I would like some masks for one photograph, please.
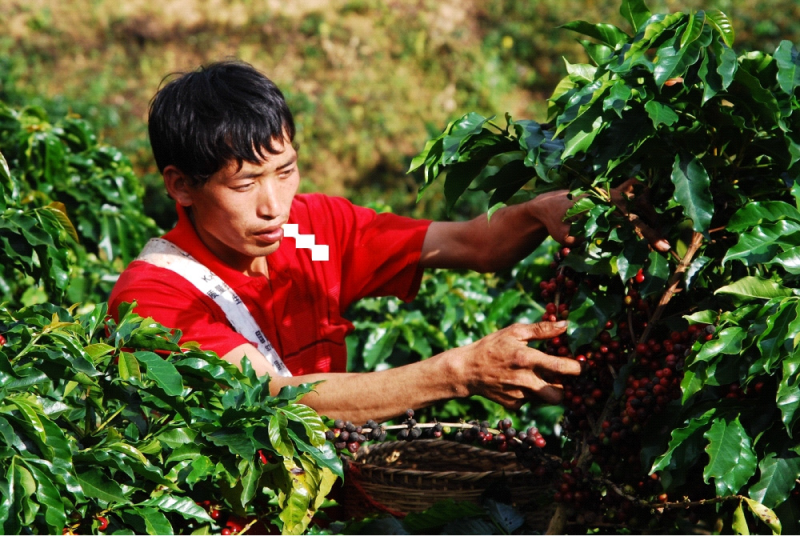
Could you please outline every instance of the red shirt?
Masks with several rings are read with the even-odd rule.
[[[296,195],[293,202],[288,223],[299,224],[299,234],[315,234],[315,243],[329,245],[329,261],[311,261],[311,249],[296,249],[294,239],[285,238],[278,249],[267,257],[270,277],[250,277],[227,266],[201,242],[185,210],[178,206],[179,223],[163,237],[186,251],[222,279],[237,293],[292,373],[298,375],[319,372],[344,372],[348,358],[344,337],[354,329],[352,323],[341,316],[351,303],[363,297],[394,295],[405,301],[413,299],[418,291],[422,272],[418,265],[422,246],[430,221],[406,218],[391,214],[377,214],[371,210],[353,205],[345,199],[316,194]],[[144,317],[151,317],[163,325],[182,330],[182,341],[197,341],[203,349],[222,355],[249,341],[233,330],[221,309],[207,296],[178,274],[142,261],[133,261],[121,275],[110,296],[110,310],[115,319],[121,302],[138,302],[135,312]]]

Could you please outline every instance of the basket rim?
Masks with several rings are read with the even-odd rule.
[[[377,444],[362,446],[353,458],[344,457],[346,468],[351,471],[359,472],[363,470],[379,472],[389,475],[436,478],[458,480],[474,480],[491,476],[502,475],[509,477],[532,475],[532,471],[526,468],[514,469],[497,469],[485,471],[471,471],[455,470],[439,471],[398,467],[389,467],[374,463],[370,463],[360,459],[369,454],[379,454],[383,451],[391,451],[409,449],[412,442],[406,441],[390,441]],[[460,450],[464,452],[499,461],[512,461],[518,463],[514,454],[497,452],[471,445],[438,439],[421,439],[413,441],[418,446],[422,445],[428,448],[447,448]]]

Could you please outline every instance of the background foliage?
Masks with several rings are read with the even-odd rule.
[[[400,213],[431,217],[443,217],[442,193],[435,187],[419,204],[415,204],[417,181],[405,174],[408,163],[427,139],[455,117],[472,110],[487,116],[508,111],[514,116],[546,120],[546,99],[565,72],[564,56],[577,63],[584,54],[573,33],[555,28],[572,20],[615,20],[617,3],[588,0],[411,1],[349,0],[246,0],[229,4],[206,0],[171,0],[156,3],[136,0],[121,3],[108,0],[37,1],[0,0],[0,14],[7,27],[0,39],[0,99],[16,106],[42,104],[54,119],[74,112],[98,127],[100,139],[122,149],[147,188],[147,214],[168,229],[174,220],[174,209],[164,194],[145,138],[146,106],[166,73],[194,69],[198,64],[235,55],[261,68],[283,88],[297,117],[304,189],[346,196],[361,202],[384,200]],[[800,37],[800,7],[792,0],[653,0],[653,11],[721,8],[737,27],[737,49],[772,52],[782,38],[796,43]],[[476,200],[475,206],[461,205],[460,214],[477,213],[484,205]]]

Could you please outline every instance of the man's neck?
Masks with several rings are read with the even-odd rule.
[[[219,253],[219,247],[215,247],[217,244],[209,244],[204,238],[202,233],[198,232],[195,222],[193,214],[190,207],[186,207],[186,212],[192,225],[199,239],[211,253],[215,255],[219,260],[234,269],[240,271],[245,275],[251,277],[263,277],[270,279],[269,268],[266,255],[249,259],[249,264],[237,263],[235,259],[226,255]]]

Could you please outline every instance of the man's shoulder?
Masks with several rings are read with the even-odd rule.
[[[191,295],[193,287],[183,278],[178,276],[168,269],[140,260],[134,260],[120,275],[112,290],[109,301],[113,302],[133,297],[139,300],[145,299],[150,295],[162,295],[168,292],[171,297],[178,297],[182,294]]]

